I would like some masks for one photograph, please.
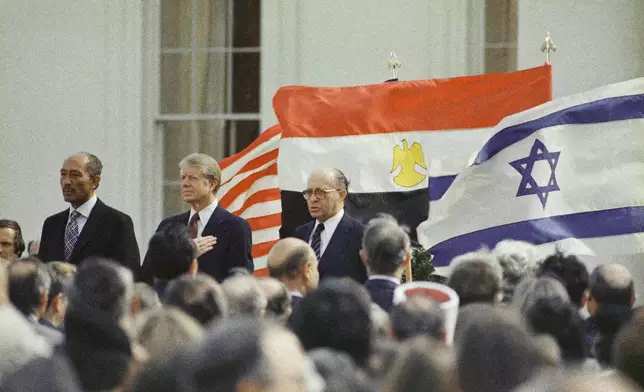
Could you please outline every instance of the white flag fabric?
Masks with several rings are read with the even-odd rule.
[[[553,101],[506,118],[496,127],[497,131],[479,153],[473,165],[458,175],[441,200],[432,202],[428,220],[417,227],[419,240],[434,257],[435,266],[446,266],[456,256],[485,246],[491,249],[502,239],[523,240],[537,245],[571,243],[588,253],[608,257],[612,254],[644,253],[643,237],[644,229],[644,77]]]

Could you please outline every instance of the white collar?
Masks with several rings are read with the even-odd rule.
[[[77,208],[75,210],[71,205],[69,209],[69,213],[71,216],[71,214],[74,210],[76,211],[86,218],[89,218],[89,216],[91,212],[96,204],[97,200],[97,197],[95,193],[89,200]]]
[[[204,227],[208,222],[218,205],[218,200],[215,198],[214,202],[204,208],[200,211],[199,212],[199,219],[202,223]],[[190,211],[190,216],[188,222],[189,220],[189,223],[193,216],[196,212],[192,207]]]
[[[398,285],[400,285],[400,280],[392,276],[384,275],[372,275],[368,277],[368,280],[387,280],[397,284]]]
[[[342,208],[338,213],[324,222],[320,222],[319,220],[316,220],[316,224],[314,225],[314,229],[321,223],[325,224],[324,225],[324,231],[331,234],[334,233],[335,230],[339,224],[344,215],[344,211]]]

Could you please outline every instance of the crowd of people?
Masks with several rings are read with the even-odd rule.
[[[192,209],[161,221],[141,263],[130,217],[102,203],[95,195],[103,164],[90,153],[70,155],[61,168],[61,188],[70,208],[45,220],[39,250],[22,257],[27,248],[18,222],[0,219],[0,391],[25,391],[330,392],[357,391],[516,392],[637,391],[644,387],[644,313],[635,308],[634,278],[624,266],[607,261],[590,272],[574,254],[542,254],[531,244],[511,240],[453,259],[444,289],[459,299],[455,326],[450,324],[443,299],[423,291],[405,290],[412,284],[400,282],[412,259],[409,232],[391,217],[383,215],[363,224],[343,211],[350,181],[338,169],[322,169],[310,174],[304,194],[313,221],[297,229],[296,236],[279,240],[267,255],[267,276],[253,276],[250,225],[219,206],[215,195],[222,179],[215,159],[195,153],[181,161],[182,196]]]

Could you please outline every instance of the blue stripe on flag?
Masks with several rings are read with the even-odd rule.
[[[644,94],[622,96],[603,99],[567,108],[547,115],[538,119],[505,128],[493,135],[483,147],[477,156],[474,165],[478,165],[490,159],[499,152],[508,146],[517,142],[544,128],[558,125],[573,124],[586,124],[644,118]]]
[[[431,177],[429,178],[428,187],[428,196],[430,201],[434,201],[439,200],[443,196],[454,181],[457,175],[445,175],[447,176]]]
[[[543,218],[518,222],[485,229],[457,236],[439,243],[427,250],[435,256],[433,262],[435,266],[447,266],[453,258],[459,255],[477,250],[484,246],[492,249],[500,240],[511,239],[524,241],[538,245],[570,238],[589,238],[628,234],[644,232],[644,206],[638,206],[588,212]]]

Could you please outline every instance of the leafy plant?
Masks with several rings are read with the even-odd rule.
[[[422,247],[413,247],[411,260],[412,262],[412,277],[414,281],[428,281],[440,283],[444,283],[446,279],[442,276],[434,274],[435,270],[430,254]],[[403,275],[402,282],[406,281],[406,277]]]

